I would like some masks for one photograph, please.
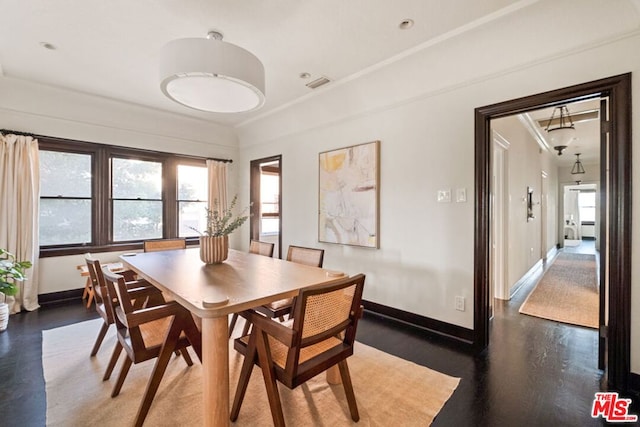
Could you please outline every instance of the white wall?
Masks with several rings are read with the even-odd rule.
[[[365,299],[472,329],[473,264],[474,108],[626,72],[633,72],[633,124],[640,124],[640,55],[636,55],[640,41],[638,10],[626,2],[544,0],[536,2],[515,13],[462,36],[451,38],[353,79],[332,83],[304,101],[246,122],[236,129],[241,151],[235,158],[234,135],[230,130],[198,121],[82,96],[45,88],[24,88],[17,82],[0,77],[0,127],[56,136],[150,148],[237,159],[237,189],[244,203],[248,203],[249,160],[279,154],[283,154],[283,243],[325,247],[327,267],[352,273],[367,272]],[[320,151],[381,139],[381,248],[377,251],[317,243],[317,164]],[[640,227],[633,227],[631,371],[640,372]],[[43,276],[61,278],[57,287],[74,275],[75,258],[67,260],[64,266],[52,259],[41,269]],[[438,204],[436,190],[467,188],[467,203]],[[640,224],[640,167],[633,168],[633,223]],[[455,295],[467,297],[467,310],[461,313],[453,308]],[[640,132],[633,132],[633,158],[640,159]],[[247,226],[239,233],[244,246],[248,240]]]
[[[0,78],[0,128],[56,137],[198,156],[236,159],[237,155],[237,139],[232,129],[200,120],[162,112],[134,105],[9,78]],[[80,276],[76,266],[85,263],[82,255],[73,256],[42,258],[39,265],[39,294],[82,288],[85,282]],[[116,261],[121,252],[95,254],[103,262]],[[236,166],[232,164],[230,168],[230,188],[236,188]],[[233,239],[230,245],[237,245]]]
[[[628,72],[633,72],[633,123],[640,123],[640,55],[630,54],[640,47],[637,11],[615,18],[616,28],[585,24],[578,7],[563,16],[563,23],[542,30],[531,22],[556,22],[548,2],[540,2],[527,9],[523,16],[513,16],[467,35],[461,40],[453,39],[369,73],[357,79],[328,88],[300,104],[246,123],[237,130],[240,140],[240,194],[248,194],[248,165],[250,160],[277,154],[283,154],[283,243],[318,246],[326,249],[325,266],[351,273],[366,272],[365,299],[472,329],[473,264],[474,108]],[[380,250],[371,250],[317,243],[317,164],[320,151],[381,139],[381,207]],[[633,229],[632,318],[632,372],[640,371],[640,227]],[[436,202],[436,190],[466,188],[470,197],[467,203],[440,204]],[[634,223],[640,220],[640,173],[634,168]],[[467,311],[460,312],[453,309],[456,294],[467,297]],[[633,132],[634,159],[640,154],[640,132]]]
[[[508,260],[507,277],[511,295],[518,281],[558,242],[555,238],[556,222],[555,214],[556,210],[557,169],[551,160],[554,154],[541,149],[528,130],[523,125],[516,115],[491,121],[491,126],[501,137],[509,143],[508,152],[508,171],[506,171],[508,183],[508,207],[507,256]],[[542,211],[543,205],[542,171],[547,173],[548,186],[552,190],[546,201],[547,215],[544,233],[553,236],[551,240],[547,238],[546,247],[542,249]],[[527,219],[527,188],[533,189],[533,218]]]

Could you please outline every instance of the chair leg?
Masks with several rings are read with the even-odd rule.
[[[90,355],[92,357],[94,357],[97,353],[102,343],[107,331],[110,325],[105,322],[104,322],[101,328],[97,337]]]
[[[245,319],[245,323],[243,329],[242,336],[245,336],[249,334],[251,326],[251,321],[250,323],[248,319]]]
[[[177,343],[182,330],[182,318],[175,316],[159,354],[155,364],[153,372],[148,384],[142,401],[136,417],[135,426],[141,427],[143,424],[159,386],[169,361]]]
[[[179,350],[180,353],[184,359],[188,367],[193,365],[193,362],[188,352],[187,348],[181,348],[183,349]]]
[[[351,415],[353,421],[358,422],[359,420],[359,415],[357,405],[349,371],[346,359],[339,362],[338,363],[339,368],[341,376]]]
[[[184,321],[184,326],[183,330],[192,348],[195,352],[201,363],[202,361],[202,338],[201,333],[197,326],[193,317],[189,314],[186,314]]]
[[[229,327],[229,338],[231,338],[231,336],[235,327],[238,317],[238,313],[234,313],[232,316],[231,321]]]
[[[114,387],[111,397],[116,397],[120,392],[125,379],[132,364],[132,360],[127,356],[125,359],[121,368],[120,374]]]
[[[256,340],[254,335],[250,336],[247,349],[241,370],[232,407],[230,414],[230,419],[233,423],[236,421],[244,398],[254,365],[256,356]]]
[[[254,333],[256,336],[256,344],[260,365],[262,369],[264,380],[269,402],[273,420],[275,427],[284,427],[285,425],[280,398],[277,385],[275,370],[273,367],[273,362],[268,347],[268,339],[265,333],[254,326]]]
[[[103,381],[105,381],[109,379],[120,355],[122,351],[123,347],[119,341],[117,341],[113,353],[103,377]]]

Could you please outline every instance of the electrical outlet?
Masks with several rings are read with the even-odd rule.
[[[459,311],[465,311],[465,298],[461,296],[456,296],[455,299],[455,309]]]

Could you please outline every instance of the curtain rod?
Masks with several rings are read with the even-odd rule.
[[[93,142],[75,140],[66,138],[46,136],[47,135],[40,135],[27,132],[9,130],[7,129],[0,129],[0,134],[13,134],[23,136],[29,136],[33,138],[40,139],[58,140],[64,142],[68,141],[75,142],[79,142],[91,144],[97,144]],[[143,149],[131,147],[127,147],[119,146],[108,144],[98,144],[102,146],[109,146],[123,148],[129,148],[133,150],[137,150],[155,153],[164,154],[174,154],[178,155],[182,157],[198,159],[214,160],[226,163],[233,163],[232,159],[213,158],[209,157],[203,157],[191,155],[172,153],[162,152],[154,150]]]

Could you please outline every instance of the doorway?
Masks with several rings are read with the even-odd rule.
[[[281,155],[250,161],[250,198],[251,206],[250,229],[250,239],[271,243],[275,244],[274,253],[278,258],[282,258],[282,236],[281,197],[282,181],[281,177],[282,165]]]
[[[608,268],[602,272],[605,282],[610,284],[608,291],[606,328],[602,328],[601,339],[606,335],[607,347],[607,379],[610,387],[622,390],[628,390],[630,371],[630,353],[631,237],[630,232],[631,216],[631,75],[630,73],[475,109],[475,194],[476,206],[474,248],[474,344],[478,352],[483,350],[489,345],[490,288],[491,182],[493,160],[491,154],[492,142],[490,120],[540,108],[556,106],[583,99],[608,97],[608,120],[603,123],[604,140],[611,141],[606,146],[606,155],[602,157],[601,170],[609,170],[606,189],[602,193],[613,194],[617,197],[607,197],[606,211],[617,213],[607,221],[600,234],[608,237],[601,248],[601,255]]]

